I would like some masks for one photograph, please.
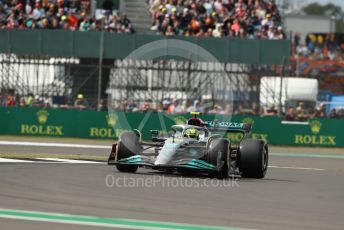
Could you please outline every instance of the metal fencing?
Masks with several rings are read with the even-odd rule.
[[[97,109],[99,85],[101,80],[100,96],[103,104],[107,99],[111,99],[111,107],[124,110],[123,104],[131,100],[138,104],[143,103],[148,100],[152,102],[157,106],[165,100],[185,100],[192,101],[197,100],[205,102],[211,105],[233,103],[235,108],[240,104],[249,105],[253,102],[258,102],[259,96],[259,81],[262,76],[275,76],[280,68],[270,65],[254,65],[230,63],[215,63],[168,60],[150,60],[106,59],[100,64],[98,59],[84,58],[61,58],[42,56],[34,56],[7,54],[0,54],[0,70],[1,104],[6,106],[6,99],[9,95],[15,97],[18,105],[21,100],[33,97],[37,106],[60,107],[72,108],[78,94],[82,94],[88,102],[90,109]],[[101,78],[98,77],[101,72]]]

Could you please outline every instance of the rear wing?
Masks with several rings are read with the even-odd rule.
[[[216,131],[235,132],[242,132],[246,134],[250,133],[252,128],[252,124],[250,123],[237,123],[233,122],[221,121],[213,120],[215,121],[204,121],[205,126],[211,131]]]

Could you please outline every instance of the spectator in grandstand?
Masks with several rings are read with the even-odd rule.
[[[172,26],[170,24],[167,28],[166,32],[165,33],[166,36],[172,36],[176,34],[175,31],[174,31]]]
[[[78,94],[76,99],[74,103],[74,108],[79,109],[87,109],[89,106],[89,104],[87,100],[85,99],[83,94]]]
[[[15,106],[17,104],[15,99],[14,96],[10,95],[7,96],[6,106]]]
[[[340,109],[336,109],[336,112],[338,116],[338,118],[344,119],[344,108],[338,108]]]
[[[31,107],[33,103],[34,99],[34,95],[31,93],[29,93],[26,101],[27,106]]]
[[[162,110],[165,112],[167,112],[169,107],[171,103],[169,100],[166,99],[162,101]]]
[[[184,110],[180,102],[180,100],[175,99],[173,102],[168,108],[167,112],[170,114],[179,114],[184,112]]]
[[[289,121],[295,121],[296,115],[295,117],[295,112],[293,107],[289,107],[284,117],[284,120]]]
[[[33,99],[32,103],[32,107],[34,107],[38,108],[43,107],[43,99],[41,98],[37,95],[35,95],[35,97]]]
[[[276,5],[273,0],[249,0],[245,1],[241,0],[234,1],[224,0],[189,0],[151,0],[149,9],[152,19],[152,30],[157,30],[159,34],[170,36],[173,35],[196,36],[230,37],[247,38],[272,39],[284,39],[285,35],[281,26],[281,18]]]
[[[50,108],[51,106],[48,98],[43,98],[38,95],[36,95],[33,99],[32,97],[32,102],[30,102],[32,107],[39,108]],[[25,104],[25,101],[23,97],[22,105],[23,104]],[[18,106],[20,106],[21,100],[20,98]],[[27,105],[29,105],[28,102]]]
[[[308,114],[307,115],[304,108],[297,110],[296,115],[296,121],[307,121],[309,117]]]
[[[25,1],[21,0],[14,0],[12,1],[0,1],[0,29],[57,29],[86,31],[93,30],[99,31],[103,29],[109,32],[120,33],[133,33],[135,32],[131,23],[126,14],[124,13],[120,15],[111,15],[113,14],[112,10],[108,10],[109,6],[104,3],[106,5],[103,12],[104,22],[97,20],[91,16],[89,11],[90,9],[89,4],[85,1],[55,0],[29,0]]]
[[[339,118],[339,117],[335,108],[333,108],[330,113],[329,116],[329,118],[334,118],[335,119]]]
[[[253,102],[252,105],[252,115],[260,115],[261,114],[261,110],[259,106],[256,102]]]
[[[244,108],[242,104],[239,104],[238,108],[234,111],[234,114],[237,115],[244,114]]]
[[[310,116],[313,118],[326,118],[326,106],[325,104],[321,104],[319,107],[315,108],[315,109],[312,115]]]
[[[18,105],[20,107],[26,107],[27,106],[26,101],[24,97],[20,97]]]
[[[100,111],[108,111],[108,108],[106,100],[102,99],[101,99],[98,106]]]
[[[224,114],[224,112],[221,107],[222,106],[220,106],[216,104],[213,106],[213,109],[208,111],[209,114]]]
[[[136,112],[138,110],[137,105],[133,99],[131,97],[128,101],[126,111],[132,112]]]
[[[144,101],[140,106],[140,112],[144,112],[153,111],[153,107],[152,100],[150,99],[148,99]]]
[[[326,113],[320,109],[315,109],[315,110],[311,117],[314,118],[325,118],[326,117]]]
[[[224,114],[228,115],[232,115],[233,109],[232,111],[232,106],[229,104],[227,104],[225,105]]]
[[[192,105],[187,108],[187,112],[199,112],[203,113],[204,112],[204,108],[200,102],[199,100],[195,100]]]
[[[263,111],[261,109],[259,105],[255,102],[253,102],[250,108],[246,106],[246,107],[242,104],[240,103],[234,113],[236,115],[261,115]],[[230,105],[229,105],[225,107],[229,109],[230,109]],[[227,112],[226,113],[227,115]]]
[[[264,112],[264,116],[274,116],[278,115],[278,111],[275,109],[275,105],[273,104],[271,104],[268,109]]]
[[[126,100],[119,102],[115,101],[113,102],[111,106],[113,106],[111,107],[118,111],[127,111],[127,106],[128,104]]]
[[[298,104],[298,108],[297,106],[296,111],[298,113],[302,110],[304,110],[304,104],[301,100]]]

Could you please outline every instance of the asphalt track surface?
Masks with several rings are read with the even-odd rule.
[[[135,174],[120,173],[113,167],[102,164],[68,164],[0,163],[0,209],[10,209],[45,212],[60,213],[107,218],[120,218],[215,226],[262,229],[343,229],[344,223],[343,213],[344,203],[344,151],[323,149],[318,150],[308,149],[309,156],[271,155],[269,163],[270,167],[265,179],[261,180],[251,179],[211,180],[206,177],[180,177],[179,175],[159,174],[146,169],[141,169]],[[106,229],[100,227],[0,218],[0,229],[25,229],[29,230],[44,229]],[[36,152],[49,153],[74,154],[78,151],[93,155],[107,155],[108,151],[104,149],[83,149],[67,148],[16,146],[0,146],[0,152],[13,152],[18,153]],[[328,154],[341,157],[312,157],[313,152]],[[274,150],[290,153],[297,152],[301,149],[279,148]],[[303,153],[308,152],[302,148]]]

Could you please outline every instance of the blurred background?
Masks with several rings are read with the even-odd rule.
[[[26,107],[95,110],[107,111],[109,106],[113,110],[133,112],[153,111],[175,114],[197,111],[207,114],[238,114],[262,116],[279,116],[288,121],[305,121],[311,118],[343,118],[344,104],[344,83],[343,60],[344,42],[343,1],[269,0],[133,0],[129,1],[119,0],[1,0],[0,5],[0,106],[5,107]],[[186,39],[206,49],[218,59],[217,64],[193,59],[191,52],[189,58],[180,59],[173,57],[154,59],[127,59],[126,55],[147,42],[165,38]]]

